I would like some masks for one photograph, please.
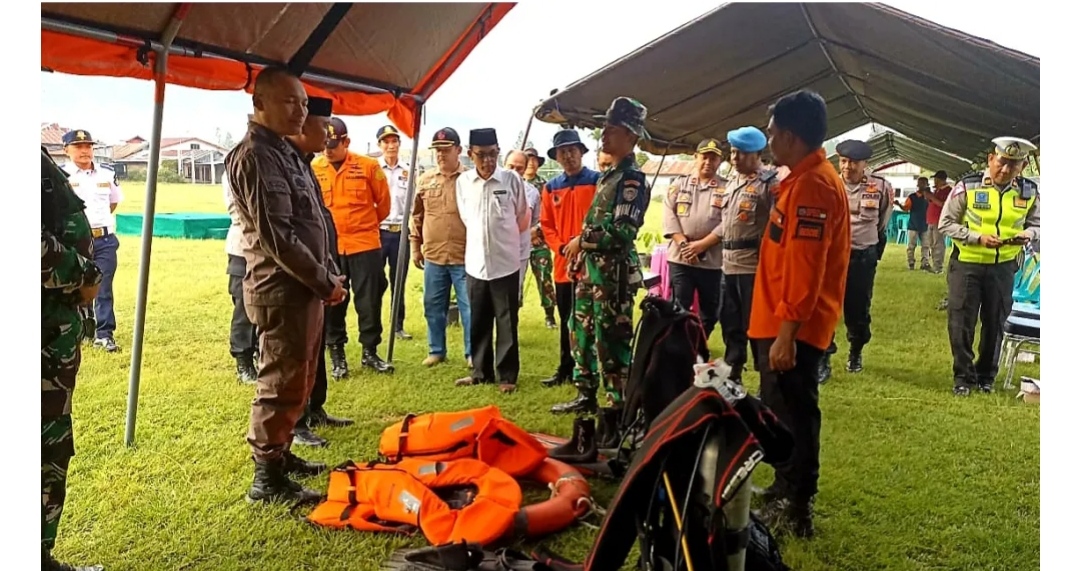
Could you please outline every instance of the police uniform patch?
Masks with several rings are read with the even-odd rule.
[[[975,191],[974,201],[972,207],[975,209],[990,209],[990,200],[988,191]]]
[[[628,185],[624,185],[622,195],[624,202],[633,202],[637,196],[638,190],[636,185],[632,186]]]
[[[676,215],[682,217],[688,216],[689,212],[689,203],[678,203],[676,206]]]
[[[622,183],[624,187],[630,186],[628,187],[634,187],[636,188],[640,186],[639,182],[637,180],[631,179],[623,179]]]
[[[1021,209],[1026,209],[1028,205],[1028,200],[1020,197],[1014,197],[1013,202],[1014,208]]]

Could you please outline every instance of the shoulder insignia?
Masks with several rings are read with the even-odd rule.
[[[972,174],[966,177],[961,180],[965,187],[970,186],[978,187],[984,185],[984,179],[982,173],[975,173],[977,174]]]
[[[1023,177],[1018,177],[1018,188],[1020,197],[1026,200],[1035,197],[1038,193],[1038,185],[1033,180]]]

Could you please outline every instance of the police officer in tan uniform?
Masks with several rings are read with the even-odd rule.
[[[846,282],[844,305],[844,319],[849,345],[849,355],[846,368],[848,372],[857,373],[863,369],[862,350],[871,338],[871,305],[874,281],[879,258],[879,245],[892,213],[894,190],[890,183],[883,178],[866,174],[867,162],[872,154],[872,148],[867,143],[856,140],[845,140],[835,148],[839,158],[840,173],[847,191],[850,216],[852,246]],[[824,383],[831,375],[830,357],[837,349],[834,341],[828,349],[819,371],[819,383]]]
[[[741,381],[741,374],[747,362],[748,331],[755,276],[757,268],[760,243],[773,202],[773,194],[778,183],[776,171],[762,164],[761,153],[767,144],[767,136],[755,127],[749,126],[730,131],[727,136],[731,149],[729,162],[732,166],[732,177],[728,182],[722,199],[720,231],[722,237],[724,286],[719,320],[725,347],[724,361],[732,367],[731,380]],[[751,346],[755,368],[758,369],[758,356]]]
[[[674,300],[687,311],[693,306],[695,293],[698,297],[700,314],[707,338],[711,334],[718,320],[722,293],[723,250],[719,225],[723,196],[728,181],[715,175],[724,155],[721,143],[715,139],[705,139],[696,148],[694,174],[678,178],[668,191],[664,202],[663,219],[663,236],[669,240],[667,257]]]
[[[326,470],[326,464],[304,461],[291,452],[292,431],[304,412],[314,382],[323,329],[324,304],[333,305],[345,301],[344,278],[335,272],[315,180],[311,177],[306,159],[284,138],[301,134],[307,115],[308,98],[299,79],[285,68],[267,67],[256,78],[253,96],[254,118],[241,142],[225,157],[226,169],[241,224],[247,269],[243,285],[244,302],[248,315],[261,333],[256,393],[252,404],[248,439],[255,464],[255,478],[247,496],[250,501],[275,501],[300,502],[317,500],[321,493],[305,488],[289,479],[290,475],[314,475]]]

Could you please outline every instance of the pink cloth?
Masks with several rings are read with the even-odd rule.
[[[650,289],[649,293],[667,300],[671,300],[672,296],[669,273],[669,265],[667,261],[667,244],[656,246],[652,253],[650,272],[657,274],[661,277],[660,285]],[[698,296],[695,292],[694,302],[691,311],[699,314],[699,303]]]

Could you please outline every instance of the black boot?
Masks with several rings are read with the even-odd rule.
[[[257,373],[252,356],[246,355],[242,355],[235,358],[236,364],[236,371],[238,382],[245,384],[255,384],[257,377]]]
[[[335,417],[328,414],[321,406],[310,411],[307,416],[308,422],[308,426],[313,427],[321,426],[340,427],[351,426],[355,422],[350,419]]]
[[[569,375],[563,375],[557,371],[554,375],[541,381],[542,388],[551,388],[565,384],[570,382],[573,378]]]
[[[572,435],[567,443],[549,451],[549,457],[572,465],[596,462],[598,455],[595,424],[594,418],[579,417],[574,422]]]
[[[381,373],[391,373],[395,370],[392,365],[382,360],[378,355],[375,348],[364,348],[362,356],[362,365]]]
[[[759,514],[759,518],[776,534],[790,534],[800,538],[811,538],[814,532],[813,523],[814,499],[802,500],[793,500],[786,498],[781,498],[768,503]]]
[[[759,497],[763,504],[768,505],[774,503],[783,497],[783,492],[778,483],[774,481],[774,483],[768,487],[763,489],[755,486],[751,489],[754,495]]]
[[[741,374],[742,374],[744,367],[743,365],[731,365],[731,373],[728,378],[730,380],[739,384],[742,384]]]
[[[619,448],[621,443],[622,435],[619,427],[622,412],[620,408],[609,407],[601,409],[597,419],[596,440],[596,445],[598,449],[608,450]]]
[[[578,388],[578,396],[570,401],[554,405],[551,409],[552,414],[583,413],[596,413],[598,408],[595,388],[585,388],[579,385]]]
[[[265,461],[255,460],[255,469],[253,483],[247,495],[248,502],[266,502],[281,501],[291,503],[305,503],[318,501],[321,497],[320,493],[304,487],[288,478],[285,472],[286,460],[284,456],[271,461]]]
[[[318,447],[324,447],[328,445],[328,441],[315,433],[311,429],[309,416],[305,415],[297,424],[294,428],[293,433],[293,443],[305,446]]]
[[[819,385],[824,384],[828,381],[832,374],[831,359],[831,355],[825,354],[819,363],[817,373],[817,381]]]
[[[283,454],[284,462],[284,472],[286,475],[309,476],[313,476],[323,473],[327,468],[326,464],[319,462],[311,462],[303,460],[288,450]]]
[[[348,364],[346,358],[345,349],[343,345],[329,345],[329,352],[331,359],[331,372],[332,376],[336,381],[347,377],[349,373]]]
[[[847,371],[853,373],[857,373],[863,370],[862,356],[861,349],[852,349],[849,354],[847,366]]]
[[[63,563],[57,561],[52,557],[51,552],[42,548],[42,571],[104,571],[103,565],[80,566],[73,566]]]

